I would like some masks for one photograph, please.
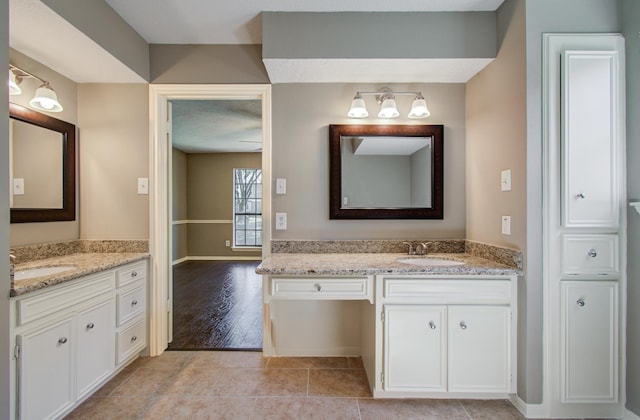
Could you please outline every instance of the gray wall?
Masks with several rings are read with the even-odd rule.
[[[0,348],[0,418],[6,419],[10,418],[10,366],[11,362],[10,351],[10,333],[9,310],[10,302],[8,298],[10,288],[9,263],[8,258],[0,258],[0,297]],[[9,197],[8,187],[9,183],[9,144],[8,105],[6,101],[0,101],[0,108],[0,152],[0,197]],[[8,0],[0,0],[0,53],[0,67],[7,69],[9,64],[9,53],[8,49],[9,41],[9,9]],[[8,200],[4,199],[0,201],[0,255],[6,256],[9,252],[9,209]],[[7,85],[3,83],[2,97],[8,97],[8,90]]]
[[[627,184],[629,200],[636,201],[640,200],[640,149],[640,91],[640,40],[638,36],[640,32],[640,2],[636,0],[622,0],[620,11],[622,31],[626,39],[626,81],[627,95],[626,99],[627,111]],[[627,319],[627,409],[640,416],[640,327],[640,304],[640,241],[640,215],[629,208],[628,219],[628,254]]]
[[[172,192],[172,221],[187,220],[187,154],[177,149],[172,148],[172,158],[171,162],[172,170],[172,182],[171,186]],[[172,226],[172,251],[171,260],[175,261],[188,256],[187,247],[187,224],[178,224]]]
[[[272,178],[287,178],[287,195],[274,195],[272,199],[272,212],[288,212],[288,229],[284,231],[273,231],[273,239],[364,239],[465,238],[465,137],[464,84],[395,84],[388,86],[395,91],[422,91],[429,105],[431,117],[418,121],[401,118],[394,120],[393,124],[441,124],[445,125],[444,136],[444,220],[329,220],[329,189],[328,184],[329,156],[328,124],[364,123],[345,117],[356,91],[371,91],[383,86],[364,84],[279,84],[273,86],[272,169]],[[411,103],[411,97],[396,97],[400,113],[408,113]],[[388,124],[388,120],[369,118],[367,124]],[[366,105],[373,109],[375,100]]]

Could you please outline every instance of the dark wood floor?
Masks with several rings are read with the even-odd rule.
[[[260,350],[262,345],[262,279],[254,271],[259,262],[189,261],[173,266],[173,341],[169,346],[169,350]]]

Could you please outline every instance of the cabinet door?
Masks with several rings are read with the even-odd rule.
[[[446,308],[442,306],[404,305],[385,305],[384,340],[384,389],[402,391],[446,391]]]
[[[93,386],[109,375],[115,364],[115,328],[114,301],[110,299],[86,310],[78,314],[77,323],[77,380],[78,398],[82,398],[88,392],[92,390]]]
[[[19,401],[20,416],[21,420],[57,418],[59,414],[73,405],[75,401],[73,390],[73,352],[72,319],[69,318],[27,334],[17,336],[17,342],[20,347],[21,352],[18,363]]]
[[[448,369],[449,391],[454,392],[503,392],[507,393],[511,391],[511,323],[510,308],[501,306],[449,306],[448,311],[448,321],[449,352]]]
[[[618,190],[618,145],[620,141],[617,125],[619,99],[616,93],[620,91],[617,78],[618,54],[614,51],[564,51],[562,58],[563,93],[562,98],[562,171],[563,180],[562,203],[563,225],[569,227],[617,227],[619,217]]]
[[[573,281],[562,283],[561,372],[562,402],[617,402],[618,398],[618,285],[616,281],[604,282],[586,282]]]

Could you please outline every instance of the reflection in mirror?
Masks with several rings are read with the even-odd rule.
[[[70,221],[75,219],[75,125],[57,119],[10,102],[10,165],[11,191],[10,195],[11,213],[11,223],[62,221]]]
[[[330,219],[443,219],[443,125],[330,125]]]

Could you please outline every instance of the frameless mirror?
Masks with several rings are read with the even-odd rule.
[[[371,125],[330,125],[330,219],[443,219],[443,167],[442,163],[443,125],[391,125],[387,126]]]
[[[11,223],[62,221],[75,220],[75,125],[54,118],[15,104],[10,103],[10,172],[11,184],[10,193]]]

